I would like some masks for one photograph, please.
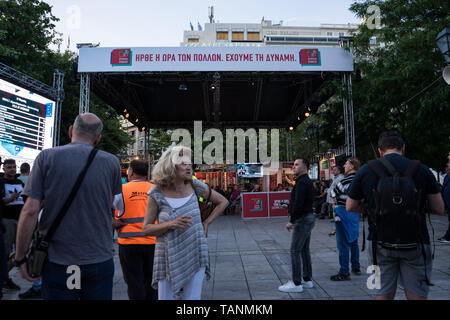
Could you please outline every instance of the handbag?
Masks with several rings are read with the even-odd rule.
[[[89,155],[87,162],[77,179],[71,192],[65,202],[61,210],[45,235],[39,232],[39,226],[35,229],[27,256],[27,260],[26,264],[27,272],[31,277],[36,278],[41,276],[46,261],[48,256],[48,248],[50,241],[74,199],[85,176],[87,171],[93,160],[98,150],[99,149],[93,148]]]
[[[200,201],[197,191],[192,181],[192,179],[190,182],[192,186],[197,197],[199,207],[201,215],[201,221],[204,222],[211,214],[215,207],[215,206],[211,201],[210,203],[210,198],[212,191],[209,185],[207,184],[206,184],[209,191],[209,192],[208,196],[206,200]]]

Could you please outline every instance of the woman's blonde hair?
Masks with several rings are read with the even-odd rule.
[[[176,176],[176,166],[184,162],[191,163],[191,149],[184,146],[171,146],[163,153],[155,166],[152,171],[152,182],[162,187],[166,187],[170,186],[174,183]]]

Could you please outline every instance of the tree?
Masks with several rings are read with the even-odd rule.
[[[73,69],[73,63],[77,61],[77,57],[75,53],[68,51],[62,52],[55,52],[49,49],[50,44],[60,44],[61,40],[55,29],[54,22],[60,20],[51,13],[51,6],[40,0],[14,0],[10,1],[0,0],[0,60],[4,63],[47,84],[52,84],[54,70],[58,69],[65,73],[64,84],[65,97],[62,108],[60,144],[65,144],[69,142],[68,130],[78,113],[79,107],[79,82],[71,77]],[[104,128],[99,148],[117,155],[131,142],[131,138],[122,130],[115,111],[95,96],[91,94],[90,110],[98,115],[103,122]]]
[[[392,129],[396,130],[405,138],[407,157],[419,159],[430,167],[438,169],[443,167],[446,155],[449,149],[450,121],[448,106],[450,99],[450,88],[441,77],[444,60],[435,43],[436,36],[444,27],[449,25],[450,6],[448,1],[422,0],[367,0],[353,3],[350,8],[359,18],[366,17],[369,5],[376,5],[380,8],[382,29],[369,29],[367,24],[361,24],[354,38],[353,47],[356,61],[355,68],[361,75],[360,79],[353,75],[353,96],[357,155],[364,160],[374,158],[379,132]],[[339,123],[342,125],[342,102],[340,98],[326,103],[326,108],[321,110],[320,117],[327,124],[327,132],[330,136],[329,141],[334,144],[343,138]],[[370,45],[371,38],[381,45],[375,47]],[[336,140],[330,137],[333,132],[339,135]],[[335,88],[341,90],[340,84],[334,83]]]

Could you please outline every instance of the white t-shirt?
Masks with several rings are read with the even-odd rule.
[[[188,202],[188,201],[191,197],[193,193],[192,194],[186,197],[182,198],[173,198],[165,197],[166,201],[168,202],[171,207],[175,209],[180,207],[184,205],[184,204]]]

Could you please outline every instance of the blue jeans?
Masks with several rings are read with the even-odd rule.
[[[3,284],[7,277],[7,260],[5,246],[3,233],[2,228],[2,226],[0,226],[0,300],[2,299],[3,293],[2,295]]]
[[[32,286],[35,291],[37,292],[41,290],[42,286],[42,278],[40,278],[40,279],[34,282],[32,282]]]
[[[291,256],[292,268],[292,274],[293,282],[297,285],[301,284],[302,278],[302,265],[303,267],[303,277],[312,277],[312,270],[310,250],[310,243],[311,233],[315,222],[315,218],[313,214],[308,214],[308,215],[298,219],[295,221],[293,231],[290,252]]]
[[[348,243],[347,238],[346,240],[344,228],[341,222],[335,222],[336,234],[337,247],[339,252],[339,259],[340,269],[339,273],[344,274],[349,274],[349,257],[351,253],[351,260],[352,270],[360,269],[359,256],[359,252],[358,239],[352,243]]]
[[[105,262],[87,265],[80,265],[80,279],[81,289],[69,289],[67,285],[67,281],[69,277],[74,277],[74,272],[67,273],[68,266],[61,265],[50,262],[47,262],[44,268],[42,278],[42,296],[44,300],[112,300],[112,293],[114,270],[114,265],[113,258]],[[69,283],[73,282],[69,278]]]

